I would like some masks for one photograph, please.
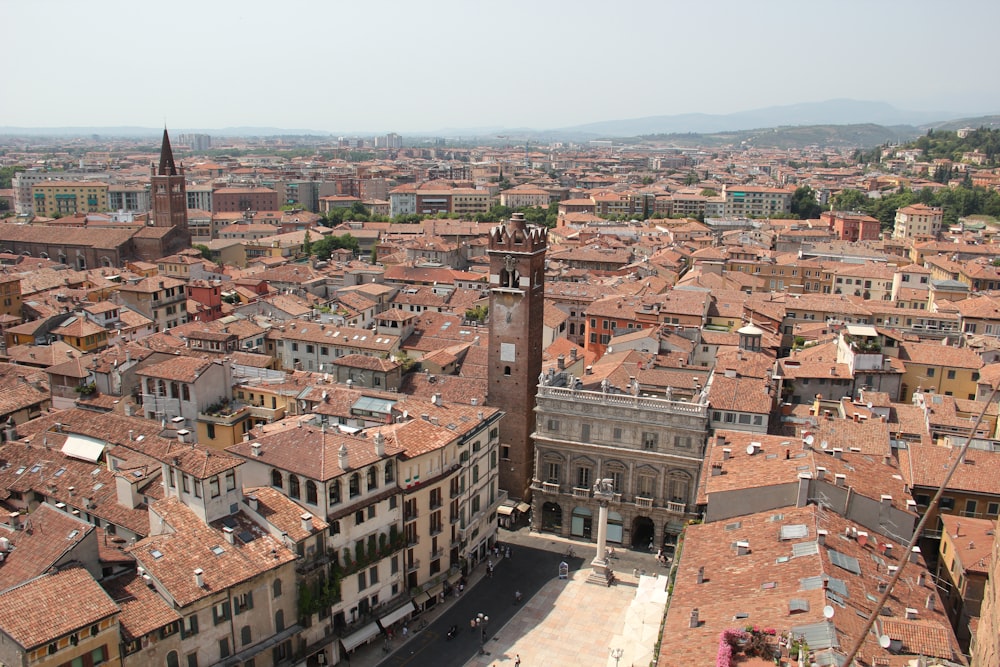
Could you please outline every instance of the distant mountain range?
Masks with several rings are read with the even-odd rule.
[[[921,112],[900,110],[887,103],[844,99],[835,99],[822,102],[777,106],[728,114],[709,114],[695,113],[603,121],[551,129],[488,127],[444,128],[431,132],[406,133],[411,138],[439,137],[494,143],[500,138],[512,143],[528,141],[585,141],[595,139],[608,139],[626,142],[642,137],[687,137],[688,141],[713,137],[725,143],[743,141],[752,136],[755,145],[768,145],[769,140],[779,140],[776,145],[787,146],[829,142],[842,145],[871,146],[890,141],[905,141],[925,132],[928,128],[955,129],[965,126],[983,126],[1000,127],[1000,116],[969,117],[957,112]],[[157,137],[162,130],[156,128],[128,127],[81,127],[35,128],[0,127],[0,135],[31,136],[90,136],[134,138]],[[313,136],[372,136],[381,132],[357,133],[266,127],[231,127],[211,129],[171,128],[171,134],[202,133],[223,137]]]

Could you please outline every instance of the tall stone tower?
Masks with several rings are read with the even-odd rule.
[[[547,244],[545,228],[527,227],[522,213],[514,213],[510,220],[494,228],[490,233],[488,254],[490,259],[490,329],[487,402],[506,413],[500,424],[500,462],[499,485],[513,498],[527,498],[533,473],[534,449],[531,437],[535,426],[535,396],[541,370],[544,293],[544,267]]]
[[[186,189],[183,167],[178,168],[175,164],[167,130],[164,128],[159,163],[151,165],[152,208],[151,225],[155,227],[163,227],[174,228],[179,234],[187,237],[190,245],[190,233],[188,227]]]

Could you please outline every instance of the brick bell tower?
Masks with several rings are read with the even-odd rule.
[[[182,236],[186,236],[190,246],[190,233],[188,227],[187,206],[185,177],[182,166],[178,168],[175,164],[168,133],[165,127],[163,134],[159,164],[151,164],[152,211],[150,224],[155,227],[172,227]]]
[[[490,325],[487,403],[506,412],[500,423],[500,460],[499,485],[511,498],[526,499],[530,496],[530,481],[533,475],[534,449],[531,436],[535,429],[535,398],[542,365],[542,340],[544,297],[544,268],[547,245],[545,228],[527,226],[521,213],[514,213],[509,221],[499,225],[490,232],[488,253],[490,260]]]

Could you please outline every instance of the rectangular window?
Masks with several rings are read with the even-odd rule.
[[[621,427],[615,427],[613,430],[613,440],[617,441],[621,441],[623,433]]]
[[[581,424],[581,442],[589,443],[591,438],[591,424]]]
[[[990,517],[996,517],[1000,512],[1000,503],[996,502],[990,502],[987,505],[986,515]]]
[[[235,471],[230,471],[225,474],[226,484],[226,490],[231,491],[235,489],[236,483]]]
[[[181,477],[182,481],[182,489],[184,493],[190,493],[189,479],[187,475],[182,473]]]
[[[966,500],[965,506],[965,510],[964,515],[970,517],[975,517],[977,508],[977,500]]]
[[[220,659],[227,658],[230,654],[228,638],[223,638],[219,640],[219,649]]]
[[[581,488],[588,488],[591,484],[591,468],[582,466],[577,468],[578,472],[577,486]]]
[[[230,604],[228,600],[213,606],[213,620],[215,625],[222,623],[230,618]]]
[[[560,428],[560,421],[553,419],[548,419],[547,423],[547,427],[549,431],[558,432]]]
[[[366,573],[363,571],[358,573],[357,578],[358,588],[359,592],[367,587],[366,580]]]
[[[558,483],[559,479],[560,469],[559,464],[551,462],[547,464],[547,477],[546,481],[553,483]]]
[[[214,476],[209,480],[210,488],[210,498],[217,498],[220,494],[220,484],[218,476]]]
[[[928,368],[927,371],[927,377],[934,377],[935,375],[935,368]]]
[[[956,379],[956,371],[954,370],[948,370],[947,373],[947,379],[952,380]]]
[[[747,414],[738,414],[738,423],[743,424],[750,424],[751,420],[751,416]]]
[[[674,437],[674,443],[675,447],[682,448],[690,448],[692,445],[692,438],[689,436],[681,436],[679,435]]]
[[[657,449],[658,445],[658,434],[650,432],[643,432],[642,437],[642,446],[644,450],[652,451]]]

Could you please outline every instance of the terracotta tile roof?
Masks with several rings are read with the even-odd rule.
[[[241,583],[293,561],[296,557],[281,541],[273,538],[259,527],[250,533],[254,539],[246,543],[237,536],[232,544],[228,543],[222,530],[205,524],[194,512],[175,497],[167,497],[153,504],[149,510],[162,518],[171,531],[148,537],[138,542],[128,550],[152,578],[167,591],[180,607],[184,607],[200,599]],[[202,568],[204,585],[200,587],[195,584],[194,569]],[[243,515],[245,526],[253,523]]]
[[[936,488],[940,485],[959,452],[959,448],[919,443],[909,443],[907,448],[898,450],[901,472],[911,487]],[[946,489],[973,493],[995,495],[997,491],[996,479],[1000,479],[1000,453],[976,449],[969,449],[966,454],[964,463],[959,464]]]
[[[36,578],[16,587],[0,593],[0,629],[27,651],[43,645],[55,639],[80,629],[86,628],[104,619],[117,615],[119,608],[84,568],[74,567]]]
[[[286,534],[295,542],[299,542],[327,528],[327,522],[317,516],[310,510],[298,504],[276,489],[269,487],[244,488],[244,495],[248,498],[253,497],[257,499],[257,512],[263,520],[275,528],[279,533]],[[302,527],[302,517],[306,514],[313,514],[310,520],[311,530],[307,533]]]
[[[903,642],[900,652],[911,655],[918,655],[949,659],[954,659],[954,655],[952,646],[953,640],[951,633],[939,623],[934,622],[899,619],[885,619],[880,622],[882,634],[888,635],[890,639]]]
[[[867,539],[866,545],[843,535],[858,526],[829,510],[810,505],[801,508],[791,507],[743,516],[737,521],[723,521],[686,527],[683,558],[678,564],[670,607],[664,625],[658,667],[713,664],[723,630],[751,625],[774,628],[777,633],[811,633],[810,649],[815,657],[831,657],[830,650],[843,652],[860,637],[867,665],[873,657],[892,659],[890,652],[878,646],[877,633],[861,634],[867,617],[878,595],[877,582],[888,580],[886,565],[899,565],[904,546],[881,536]],[[878,619],[900,623],[907,607],[919,610],[917,623],[926,625],[920,643],[911,649],[930,648],[959,663],[963,662],[958,644],[924,563],[909,564],[887,605],[891,616]],[[688,623],[695,608],[698,615],[698,626],[692,629]],[[747,543],[747,554],[738,555],[736,542]],[[824,546],[817,543],[819,529],[827,531]],[[832,619],[825,618],[824,609],[828,605],[835,609]],[[934,597],[934,611],[925,608],[927,597]],[[917,570],[924,572],[923,585],[917,582]],[[697,582],[701,567],[703,583]],[[883,545],[893,546],[887,554]]]
[[[95,529],[93,525],[58,510],[43,502],[31,515],[19,517],[23,525],[23,530],[13,530],[4,525],[0,529],[0,534],[8,539],[10,545],[4,559],[0,564],[0,590],[12,587],[40,575],[55,565],[71,551],[80,545]],[[84,560],[87,556],[80,556],[74,560]]]
[[[174,358],[148,365],[139,370],[135,373],[140,376],[188,383],[193,382],[212,365],[213,361],[189,356],[178,356]]]
[[[731,378],[717,373],[713,378],[710,388],[708,398],[711,408],[721,410],[729,410],[748,413],[767,414],[771,411],[772,396],[768,393],[769,389],[768,384],[760,378],[750,377],[737,377]]]
[[[157,593],[149,588],[145,580],[134,571],[110,579],[104,580],[102,584],[110,597],[120,608],[119,622],[123,639],[127,642],[137,639],[181,619],[180,615]]]
[[[332,430],[326,430],[304,425],[259,436],[250,442],[242,442],[227,448],[228,452],[246,459],[257,461],[322,482],[341,476],[350,471],[361,469],[384,458],[391,458],[401,453],[401,448],[386,439],[384,457],[377,456],[372,438],[348,435]],[[339,450],[342,445],[346,447],[348,454],[348,471],[339,466]],[[253,457],[253,445],[260,444],[260,457]],[[285,420],[293,424],[295,420]]]
[[[899,357],[902,360],[929,366],[969,369],[980,369],[983,365],[983,361],[976,351],[969,348],[961,348],[931,343],[904,342],[900,344]]]

